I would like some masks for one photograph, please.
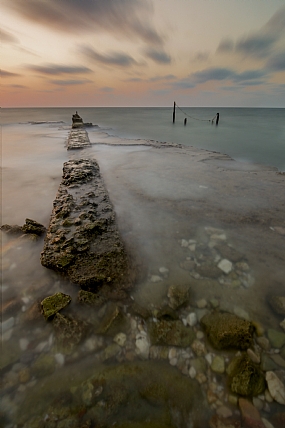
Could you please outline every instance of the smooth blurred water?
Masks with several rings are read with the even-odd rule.
[[[259,168],[247,163],[231,162],[228,158],[207,152],[167,146],[162,149],[145,144],[145,139],[176,143],[228,154],[235,158],[272,165],[285,170],[284,149],[284,109],[219,109],[220,123],[216,126],[210,122],[188,119],[187,127],[183,125],[184,115],[178,110],[176,123],[172,124],[172,108],[77,108],[84,121],[99,125],[87,129],[92,146],[82,151],[67,151],[65,145],[75,108],[1,109],[2,138],[2,223],[23,225],[27,216],[48,226],[54,199],[61,180],[63,162],[75,156],[86,156],[96,159],[116,213],[119,230],[126,245],[136,252],[143,265],[144,280],[135,285],[131,295],[135,302],[152,309],[165,305],[169,286],[176,284],[191,284],[191,305],[186,311],[197,311],[196,301],[216,299],[222,310],[240,314],[242,310],[265,329],[279,327],[278,320],[267,305],[267,296],[273,292],[284,292],[284,238],[274,230],[279,227],[282,233],[284,227],[282,194],[284,178],[270,168]],[[31,322],[28,317],[36,303],[57,292],[68,293],[73,299],[65,313],[91,322],[97,313],[83,309],[84,317],[77,301],[78,287],[51,270],[40,265],[40,254],[43,248],[43,237],[34,242],[2,233],[2,293],[3,315],[2,320],[6,329],[2,336],[4,355],[11,355],[11,362],[5,366],[0,411],[6,418],[5,428],[21,428],[15,423],[22,415],[26,421],[33,415],[47,419],[50,409],[47,405],[61,391],[71,391],[76,385],[74,378],[75,374],[82,382],[89,378],[91,372],[101,369],[99,357],[112,342],[114,338],[87,337],[71,356],[57,353],[52,325],[40,315]],[[208,279],[194,279],[183,266],[193,257],[192,250],[182,247],[182,240],[194,240],[202,253],[198,255],[207,260],[206,227],[221,227],[229,246],[241,252],[249,267],[249,278],[255,281],[247,286],[226,284]],[[205,120],[215,117],[216,109],[185,109],[186,114]],[[214,381],[228,395],[225,378],[211,373],[209,382]],[[46,366],[36,372],[37,362],[42,360],[52,362],[52,374],[45,374]],[[152,282],[152,276],[160,275],[160,268],[166,268],[170,272],[158,282]],[[128,341],[135,350],[137,328],[128,333]],[[111,362],[118,365],[126,360],[123,354]],[[206,411],[203,402],[195,409],[196,413]],[[270,406],[270,415],[280,408],[276,403]],[[135,139],[137,144],[128,144],[127,139]]]
[[[285,170],[285,109],[251,108],[181,108],[185,113],[200,120],[195,120],[187,116],[180,110],[176,109],[176,123],[172,124],[172,107],[170,108],[77,108],[84,121],[99,125],[101,129],[112,135],[127,138],[146,139],[183,144],[228,154],[234,159],[274,166],[281,171]],[[39,108],[35,109],[1,109],[3,132],[3,138],[5,138],[5,125],[12,125],[20,122],[25,123],[32,121],[61,121],[66,125],[70,124],[72,115],[76,108]],[[212,124],[211,120],[219,111],[220,115],[219,125]],[[187,117],[187,125],[184,126],[184,117]]]

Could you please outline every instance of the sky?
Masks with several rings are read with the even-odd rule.
[[[127,106],[172,106],[174,100],[180,106],[219,107],[285,107],[285,0],[0,0],[1,80],[1,107],[42,107],[86,106],[90,107]]]

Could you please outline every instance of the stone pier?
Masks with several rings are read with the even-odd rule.
[[[116,225],[115,214],[101,176],[98,164],[94,159],[75,159],[64,163],[62,181],[59,187],[53,206],[50,223],[45,240],[44,248],[41,254],[41,262],[43,266],[53,269],[67,275],[72,282],[79,285],[82,289],[95,292],[99,292],[107,298],[124,299],[127,295],[125,290],[132,286],[136,275],[129,256],[127,254]],[[68,141],[68,149],[80,148],[90,144],[87,132],[83,129],[71,129]]]

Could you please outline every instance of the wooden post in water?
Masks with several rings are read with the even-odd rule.
[[[187,118],[185,118],[184,121],[184,126],[186,126],[187,122]]]
[[[217,113],[216,116],[216,125],[218,125],[219,121],[219,113]]]
[[[173,114],[173,123],[175,123],[175,110],[176,104],[174,100]]]

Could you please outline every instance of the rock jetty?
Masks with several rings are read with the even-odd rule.
[[[101,176],[97,162],[89,159],[69,160],[64,163],[62,180],[55,200],[50,222],[45,241],[44,249],[41,254],[41,262],[43,266],[66,274],[72,282],[77,284],[83,289],[94,292],[99,290],[105,297],[116,296],[125,296],[124,290],[129,288],[133,282],[133,276],[130,262],[116,226],[115,214]]]
[[[88,134],[86,130],[81,128],[80,129],[76,128],[77,129],[71,129],[69,135],[67,142],[67,150],[78,149],[87,148],[85,147],[90,147],[91,145]]]

